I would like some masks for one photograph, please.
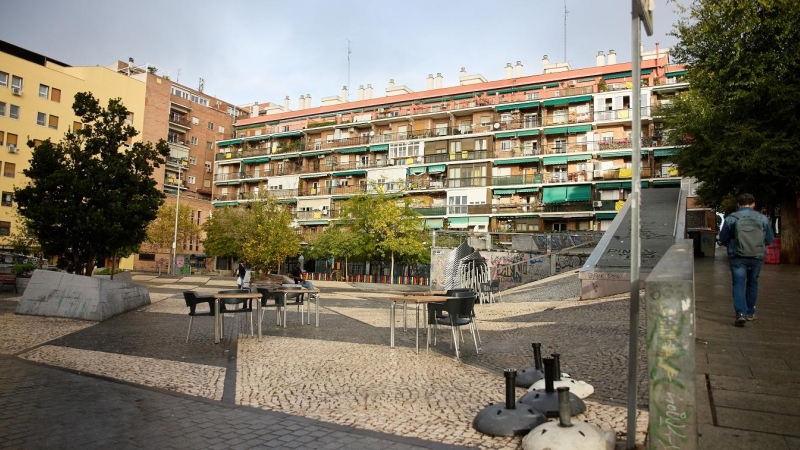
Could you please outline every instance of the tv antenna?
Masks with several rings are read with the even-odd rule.
[[[564,0],[564,57],[563,61],[567,63],[567,16],[569,12],[567,9],[567,4],[566,0]]]
[[[347,39],[348,46],[347,47],[347,86],[348,98],[342,100],[347,101],[349,101],[350,89],[350,72],[351,60],[350,58],[351,52],[352,54],[350,45],[351,41]]]

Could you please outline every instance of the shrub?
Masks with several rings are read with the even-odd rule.
[[[92,275],[111,275],[113,270],[109,267],[104,267],[106,268],[99,269],[92,272]],[[113,273],[116,274],[124,272],[124,271],[125,270],[117,268],[119,269],[115,269]]]
[[[18,277],[22,278],[26,278],[30,277],[33,271],[38,268],[35,264],[24,262],[26,263],[14,263],[12,266],[12,272]]]

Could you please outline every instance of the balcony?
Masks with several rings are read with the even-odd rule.
[[[190,121],[183,116],[178,114],[172,113],[169,116],[169,126],[177,130],[182,132],[189,131],[192,125]]]
[[[341,147],[365,146],[370,144],[370,138],[358,136],[358,137],[345,138],[341,139],[335,139],[328,141],[321,142],[307,141],[304,146],[310,150],[320,150],[333,149]]]
[[[220,182],[240,180],[242,177],[240,173],[236,172],[237,173],[219,173],[214,175],[214,183]]]
[[[424,179],[416,180],[411,177],[409,177],[406,182],[406,188],[410,190],[437,190],[444,189],[446,184],[446,180],[442,179]]]
[[[631,179],[632,177],[632,169],[628,168],[614,168],[601,171],[595,171],[594,178],[601,178],[604,180]],[[640,171],[640,178],[652,178],[652,172],[650,167],[643,167]],[[601,172],[599,177],[597,172]]]
[[[450,188],[477,187],[482,187],[487,186],[487,177],[472,177],[470,178],[459,178],[451,179],[447,180],[447,186]]]
[[[387,167],[389,165],[387,161],[382,160],[380,161],[368,161],[370,162],[355,161],[347,163],[325,164],[320,164],[317,171],[327,172],[336,171],[352,170]]]
[[[572,153],[584,153],[588,151],[588,146],[586,142],[581,143],[575,143],[571,144],[559,143],[555,143],[547,145],[542,146],[542,155],[554,155]]]
[[[174,168],[181,168],[185,170],[188,169],[188,161],[184,158],[177,157],[171,156],[166,157],[166,163],[167,167]]]
[[[322,186],[315,188],[304,188],[299,190],[299,196],[313,196],[336,195],[352,195],[364,192],[366,191],[366,185],[348,185],[346,186],[336,186],[332,187],[328,186]]]
[[[565,112],[561,114],[546,114],[544,117],[544,122],[546,126],[569,124],[574,124],[592,122],[593,120],[593,115],[591,112],[591,107],[590,110],[584,113],[569,113]]]
[[[594,120],[598,122],[606,121],[625,120],[632,120],[632,111],[629,107],[624,109],[601,111],[596,111],[594,114]],[[651,107],[641,107],[641,117],[649,117],[651,112]]]
[[[295,216],[296,220],[304,220],[325,219],[329,219],[333,217],[328,209],[324,210],[296,211]]]
[[[522,185],[541,183],[542,181],[542,174],[527,174],[523,175],[499,176],[493,176],[491,179],[491,186],[499,186]]]
[[[370,193],[375,193],[379,191],[386,193],[398,192],[402,190],[407,187],[405,182],[401,181],[399,182],[371,183],[365,186],[365,192]]]
[[[423,216],[442,216],[446,215],[447,211],[447,207],[441,206],[443,207],[417,207],[411,208]]]
[[[171,188],[176,188],[180,187],[182,189],[186,189],[186,180],[172,177],[165,177],[164,182],[164,187],[166,188],[173,187]]]
[[[424,156],[424,163],[438,163],[452,161],[462,161],[484,159],[492,158],[492,152],[488,150],[462,150],[462,151],[450,153],[442,153]]]
[[[551,97],[564,97],[581,95],[592,94],[594,89],[593,86],[587,86],[583,87],[564,88],[552,91]]]
[[[542,183],[558,183],[579,182],[583,182],[587,181],[586,175],[586,171],[577,171],[573,172],[558,172],[542,173]]]

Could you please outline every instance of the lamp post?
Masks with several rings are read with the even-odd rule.
[[[177,264],[177,236],[178,230],[179,208],[180,188],[181,180],[181,176],[183,168],[182,164],[184,159],[180,157],[178,165],[179,166],[178,175],[178,180],[175,209],[176,209],[175,217],[174,234],[172,245],[172,249],[173,253],[172,257],[173,267],[173,275],[177,277],[179,274],[179,270]]]

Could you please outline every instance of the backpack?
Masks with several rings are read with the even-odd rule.
[[[763,258],[765,254],[765,233],[763,224],[760,218],[760,214],[755,212],[747,216],[734,213],[731,215],[737,219],[734,231],[734,252],[736,256],[752,258]]]

